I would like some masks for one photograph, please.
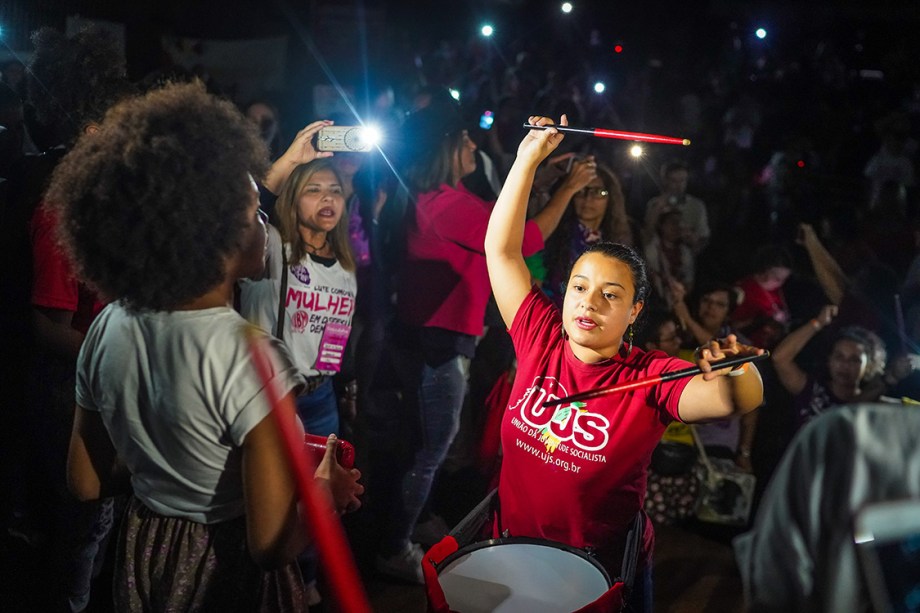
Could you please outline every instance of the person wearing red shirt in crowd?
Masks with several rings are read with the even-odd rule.
[[[646,352],[624,341],[641,314],[649,289],[643,260],[628,246],[603,242],[588,249],[573,265],[561,312],[533,285],[521,253],[527,199],[536,167],[558,146],[564,136],[555,130],[531,130],[520,145],[516,159],[492,213],[485,243],[490,278],[499,309],[512,337],[518,360],[517,375],[502,426],[503,459],[498,494],[500,511],[495,523],[496,533],[558,541],[579,548],[592,548],[607,569],[619,569],[628,527],[642,508],[650,457],[669,421],[694,422],[748,413],[763,402],[763,385],[757,369],[750,363],[735,369],[712,370],[711,362],[729,356],[761,355],[764,350],[739,344],[733,335],[707,343],[695,353],[702,374],[628,392],[546,409],[542,402],[582,391],[689,367],[689,363],[656,351]],[[647,517],[636,583],[628,599],[634,610],[650,610],[652,529]],[[530,124],[550,125],[550,119],[530,116]]]
[[[790,317],[790,313],[782,288],[791,273],[791,258],[784,248],[770,244],[758,250],[754,256],[754,273],[736,283],[736,287],[743,293],[739,303],[732,313],[731,320],[734,326],[756,346],[771,349],[787,334]]]
[[[75,363],[86,332],[104,304],[76,278],[70,260],[58,247],[58,220],[48,204],[28,198],[15,204],[23,213],[34,205],[28,228],[31,251],[32,272],[29,307],[34,343],[30,367],[28,427],[35,461],[44,473],[40,481],[28,484],[34,508],[25,509],[32,521],[37,520],[39,529],[48,531],[48,542],[53,544],[41,556],[49,565],[49,576],[55,576],[54,588],[43,595],[51,609],[81,611],[89,605],[91,577],[100,570],[104,540],[113,523],[112,499],[80,504],[65,491],[66,454],[74,415]],[[29,87],[38,122],[46,129],[48,151],[35,159],[49,159],[33,176],[36,185],[45,185],[59,157],[82,136],[93,138],[109,106],[135,93],[126,78],[124,59],[113,36],[93,26],[69,37],[51,28],[44,28],[31,35],[35,50],[29,68],[35,87]]]

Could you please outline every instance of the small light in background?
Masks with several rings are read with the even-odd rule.
[[[800,168],[804,168],[806,165],[804,161],[802,160],[798,160],[796,163],[797,167]]]
[[[481,32],[482,36],[486,37],[490,37],[494,34],[494,29],[492,25],[488,24],[484,24],[481,28]]]
[[[460,98],[460,94],[459,90],[453,88],[449,88],[448,90],[451,97],[459,102]]]
[[[567,14],[572,12],[573,8],[573,6],[571,2],[563,2],[561,6],[561,10],[562,12]]]
[[[629,150],[630,154],[633,158],[639,158],[643,155],[644,151],[642,147],[638,144],[634,144]]]
[[[614,48],[615,53],[617,53],[618,54],[623,52],[623,46],[619,44],[616,44]]]
[[[767,35],[767,30],[763,28],[759,28],[755,30],[755,36],[759,39],[765,39]]]
[[[595,92],[599,94],[603,93],[606,89],[606,85],[602,82],[598,81],[594,84],[593,88]]]

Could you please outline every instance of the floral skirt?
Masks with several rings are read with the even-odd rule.
[[[252,560],[247,548],[245,517],[214,524],[203,524],[180,518],[167,517],[151,511],[137,497],[131,497],[121,528],[115,569],[114,594],[116,610],[169,612],[176,611],[265,612],[306,611],[303,581],[295,562],[273,571],[263,571]]]
[[[699,493],[699,480],[694,470],[688,470],[684,474],[664,476],[649,468],[647,482],[647,489],[644,509],[655,525],[664,525],[669,526],[677,524],[694,514]]]

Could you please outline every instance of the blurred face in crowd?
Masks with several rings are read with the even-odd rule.
[[[675,243],[680,241],[682,235],[681,222],[681,215],[675,211],[671,213],[667,213],[661,218],[659,229],[659,235],[662,242],[669,244]]]
[[[669,195],[680,197],[686,193],[689,176],[689,171],[682,169],[677,169],[665,174],[662,186],[663,192]]]
[[[477,163],[475,153],[477,147],[475,143],[469,136],[468,132],[465,129],[462,133],[462,139],[454,157],[453,164],[452,173],[455,178],[455,183],[464,177],[476,171]]]
[[[251,187],[251,198],[246,210],[246,226],[241,237],[238,276],[245,278],[256,277],[263,271],[267,249],[267,242],[268,236],[266,231],[264,214],[259,208],[259,192],[255,182],[250,175],[249,180]]]
[[[337,152],[331,159],[332,163],[341,177],[347,181],[347,178],[352,177],[358,172],[363,164],[365,154],[350,152]]]
[[[784,267],[779,266],[772,267],[757,276],[757,281],[762,288],[768,291],[774,291],[782,287],[785,282],[791,274],[791,269]]]
[[[574,353],[582,362],[594,362],[611,357],[619,350],[626,328],[635,321],[643,306],[642,302],[632,303],[636,291],[631,270],[624,261],[596,252],[590,252],[581,256],[575,263],[567,286],[563,304],[563,327],[568,336]]]
[[[297,202],[297,211],[298,225],[314,232],[330,232],[340,220],[344,212],[345,203],[342,188],[337,177],[331,170],[323,169],[315,172],[306,180]]]
[[[700,298],[698,315],[702,326],[708,330],[716,330],[724,324],[729,315],[730,302],[730,298],[727,291],[719,290],[704,295]]]
[[[828,360],[828,366],[831,382],[849,389],[855,388],[859,386],[865,374],[868,365],[869,357],[865,346],[853,340],[844,338],[839,340],[834,344]]]
[[[658,328],[658,338],[657,345],[660,350],[673,357],[677,356],[680,349],[681,341],[676,324],[672,321],[666,321]]]
[[[599,228],[608,207],[609,191],[600,177],[596,177],[587,187],[576,193],[573,199],[574,212],[579,221],[586,227],[595,230]]]
[[[268,105],[256,102],[250,105],[246,111],[246,116],[259,127],[260,134],[265,142],[269,144],[276,135],[278,128],[278,122],[273,111]]]

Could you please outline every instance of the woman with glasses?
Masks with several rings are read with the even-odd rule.
[[[548,206],[552,206],[557,199],[564,199],[568,204],[557,229],[548,239],[544,253],[545,275],[543,290],[559,306],[562,302],[563,288],[572,264],[587,248],[601,240],[634,245],[633,234],[625,207],[625,200],[619,180],[614,173],[602,165],[598,165],[592,155],[573,163],[572,168],[557,188]]]

